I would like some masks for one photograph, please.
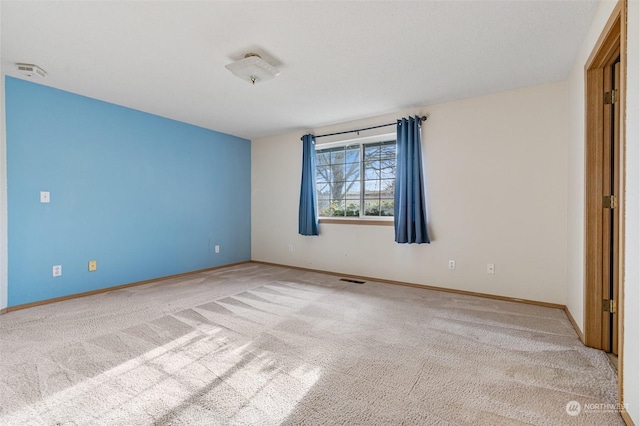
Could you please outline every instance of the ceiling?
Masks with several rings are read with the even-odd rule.
[[[597,0],[565,1],[244,1],[1,1],[2,70],[5,74],[26,79],[14,69],[17,62],[37,64],[47,72],[46,79],[33,78],[34,82],[250,139],[306,129],[458,99],[566,79],[597,7]],[[252,85],[232,75],[224,66],[252,51],[282,70],[277,78]]]

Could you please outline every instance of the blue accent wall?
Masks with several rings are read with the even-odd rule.
[[[8,205],[8,305],[13,306],[155,278],[249,260],[251,255],[250,204],[251,144],[247,140],[6,76],[5,85],[6,108]],[[40,203],[40,191],[50,191],[50,204]],[[52,277],[52,265],[62,265],[62,277]],[[97,260],[98,271],[88,272],[89,260]],[[215,254],[214,245],[220,245],[220,253]]]

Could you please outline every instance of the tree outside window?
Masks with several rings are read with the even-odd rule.
[[[319,216],[327,217],[393,216],[396,161],[396,148],[395,141],[387,141],[365,144],[355,144],[316,150],[316,182]]]

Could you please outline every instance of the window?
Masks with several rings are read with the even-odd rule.
[[[394,197],[396,162],[396,141],[387,139],[379,142],[345,144],[316,150],[316,185],[319,217],[393,217],[394,211]]]

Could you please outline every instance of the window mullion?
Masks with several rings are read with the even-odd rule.
[[[382,177],[382,144],[380,144],[379,154],[378,159],[379,165],[378,176],[378,217],[382,216]]]
[[[364,144],[360,144],[360,217],[365,217],[365,196],[364,198],[365,190],[365,183],[364,178],[365,174],[364,167],[365,169],[364,152]]]

